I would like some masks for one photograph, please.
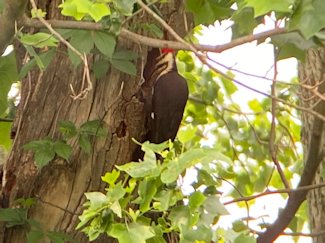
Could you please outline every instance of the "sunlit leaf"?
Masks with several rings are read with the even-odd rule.
[[[39,33],[31,34],[25,34],[20,37],[20,41],[24,44],[26,45],[30,45],[38,48],[51,47],[56,47],[58,44],[58,40],[50,34],[46,33],[38,32]]]

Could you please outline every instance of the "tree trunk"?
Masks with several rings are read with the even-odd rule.
[[[136,147],[130,138],[142,139],[145,133],[143,103],[137,99],[141,74],[142,61],[140,57],[137,62],[138,72],[136,77],[121,73],[115,69],[110,68],[106,76],[99,80],[92,76],[93,89],[84,100],[72,101],[70,89],[70,83],[76,91],[81,88],[82,72],[81,68],[75,69],[65,53],[66,48],[61,44],[54,59],[45,72],[33,71],[22,83],[22,97],[15,121],[16,132],[12,150],[4,169],[2,196],[2,203],[7,207],[15,207],[15,199],[33,197],[37,198],[37,203],[29,211],[29,217],[41,223],[45,230],[60,231],[70,234],[78,242],[88,242],[87,237],[82,233],[75,231],[78,218],[82,211],[82,206],[85,201],[84,192],[89,191],[103,191],[104,185],[101,181],[101,176],[118,164],[129,162]],[[30,141],[50,137],[55,139],[59,138],[58,127],[58,121],[72,121],[77,126],[87,121],[101,118],[108,133],[108,137],[96,138],[92,140],[92,151],[89,155],[80,150],[79,146],[74,142],[72,155],[69,162],[56,158],[40,170],[35,167],[33,153],[25,150],[21,147]],[[3,242],[17,243],[26,242],[25,228],[19,226],[5,229],[3,238]],[[60,19],[58,7],[62,0],[47,1],[40,2],[39,7],[46,11],[48,19]],[[136,51],[140,56],[146,56],[146,48],[120,40],[119,46]],[[176,1],[166,6],[169,11],[176,10],[180,11],[180,1]],[[132,20],[146,22],[143,15],[139,15]],[[90,64],[95,60],[96,56],[89,56],[88,60]],[[183,25],[178,23],[176,30],[184,30]],[[177,16],[183,17],[179,11]],[[102,238],[97,242],[103,242]]]
[[[314,49],[307,52],[305,63],[299,65],[299,78],[301,83],[313,86],[320,85],[325,82],[325,49]],[[309,191],[307,198],[309,213],[309,219],[311,231],[314,234],[325,230],[325,221],[323,220],[325,216],[325,202],[324,198],[325,192],[325,188],[323,187]],[[302,117],[303,124],[302,129],[302,140],[304,148],[304,153],[306,156],[309,149],[309,142],[312,138],[311,129],[313,127],[314,117],[313,115],[305,112],[303,112]],[[303,87],[300,94],[301,96],[302,105],[310,108],[319,98]],[[314,184],[324,183],[324,163],[321,163],[314,180]],[[325,131],[322,131],[322,144],[319,150],[322,156],[325,152]],[[313,238],[313,243],[321,243],[325,242],[325,234]]]

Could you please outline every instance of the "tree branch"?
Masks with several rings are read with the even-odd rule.
[[[269,37],[289,32],[284,28],[276,28],[271,30],[252,35],[248,35],[234,40],[226,44],[213,46],[209,45],[192,45],[199,51],[203,51],[219,53],[243,44],[255,41],[262,41]],[[125,39],[148,46],[160,48],[168,47],[177,50],[191,50],[189,46],[183,43],[176,41],[170,41],[152,38],[135,33],[130,31],[123,27],[119,36]],[[81,21],[54,20],[53,20],[46,21],[54,28],[71,29],[94,30],[105,30],[102,24],[98,23]],[[20,26],[39,28],[44,28],[43,24],[40,21],[26,17],[20,22]]]
[[[1,32],[0,39],[0,55],[3,53],[12,40],[15,33],[15,26],[16,22],[23,14],[28,1],[26,0],[5,0],[4,2],[4,6],[5,6],[1,14],[0,15],[0,28]]]
[[[237,198],[230,201],[224,203],[224,205],[228,205],[230,204],[244,201],[245,202],[249,201],[262,197],[273,194],[288,194],[300,191],[308,191],[320,188],[325,187],[325,183],[322,183],[318,184],[310,185],[306,186],[302,186],[295,189],[288,189],[272,190],[268,190],[264,192],[254,195],[250,196]]]
[[[5,118],[0,118],[0,122],[13,122],[13,119]]]
[[[257,243],[270,243],[274,241],[284,230],[289,224],[295,215],[301,204],[305,201],[308,190],[297,190],[290,193],[287,203],[285,207],[281,212],[279,216],[273,224],[267,227],[266,231],[259,235],[257,239]],[[323,157],[320,153],[321,143],[322,134],[324,126],[324,121],[318,117],[314,117],[314,120],[311,133],[309,145],[309,151],[307,152],[305,166],[299,183],[298,188],[306,186],[311,185],[314,178],[316,172]],[[325,102],[322,100],[315,106],[314,111],[323,116],[325,115]],[[325,85],[323,81],[318,87],[320,93],[323,94],[325,93]]]
[[[325,231],[322,231],[318,232],[309,233],[297,232],[281,232],[280,235],[285,236],[294,236],[292,237],[296,236],[311,237],[318,237],[324,235],[325,235]],[[255,234],[261,234],[262,232],[251,229],[249,229],[249,231]]]
[[[274,164],[283,183],[286,189],[290,189],[290,185],[285,175],[277,158],[278,149],[276,145],[276,114],[277,102],[276,100],[272,98],[271,101],[271,116],[272,114],[271,121],[271,127],[270,132],[269,147],[270,155]],[[273,78],[271,86],[271,95],[276,98],[276,83],[278,72],[278,67],[276,57],[276,47],[273,47],[274,54],[274,58],[273,71],[274,71]]]

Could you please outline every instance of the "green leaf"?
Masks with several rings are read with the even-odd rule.
[[[30,46],[26,45],[24,46],[27,51],[28,52],[30,56],[32,56],[40,70],[44,70],[45,68],[45,66],[42,60],[36,52],[33,47],[34,46]]]
[[[42,17],[45,18],[46,16],[46,12],[44,12],[40,9],[35,9],[37,10],[33,9],[31,11],[32,18]]]
[[[161,39],[163,38],[163,32],[160,27],[155,24],[151,23],[146,23],[142,25],[141,24],[142,29],[143,29],[149,32],[152,36],[156,38]]]
[[[52,231],[46,233],[47,237],[52,241],[50,242],[57,243],[62,243],[69,242],[73,242],[73,241],[72,237],[64,233]]]
[[[146,240],[154,236],[155,236],[155,234],[153,229],[151,226],[147,226],[135,223],[131,223],[128,228],[129,229],[129,233],[135,240],[137,239],[141,239],[141,241],[145,242],[145,240]],[[134,241],[132,242],[136,242],[138,241]]]
[[[224,87],[227,94],[228,95],[230,96],[235,93],[238,89],[237,87],[232,80],[227,79],[223,77],[220,78],[220,79]],[[230,77],[234,76],[230,73],[226,74]]]
[[[15,202],[20,205],[24,208],[29,208],[34,205],[36,204],[37,200],[34,198],[20,198],[15,201]]]
[[[66,160],[68,160],[72,152],[72,147],[66,143],[62,141],[58,141],[54,143],[54,150],[57,155],[65,159]]]
[[[0,14],[3,10],[4,8],[4,0],[0,0]]]
[[[99,79],[105,76],[107,72],[110,65],[110,63],[106,60],[99,60],[97,61],[93,64],[92,69],[94,73],[96,78]]]
[[[133,178],[132,178],[128,181],[128,185],[125,189],[125,192],[131,194],[134,190],[137,185],[137,179]]]
[[[87,1],[81,1],[67,0],[69,1],[64,1],[63,3],[59,5],[59,8],[62,8],[61,14],[65,16],[69,16],[73,17],[77,20],[80,20],[87,15],[86,14],[85,12],[79,12],[77,6],[79,5],[81,8],[81,5],[87,4],[88,1],[89,7],[91,4],[91,2],[87,0]]]
[[[258,174],[260,175],[254,184],[254,191],[257,192],[261,192],[265,190],[268,185],[270,178],[273,172],[273,167],[266,165],[262,167]]]
[[[112,172],[108,172],[103,176],[101,177],[102,181],[106,182],[107,183],[111,186],[113,186],[119,177],[120,176],[120,172],[114,169],[113,168]]]
[[[126,60],[131,61],[135,60],[138,56],[137,53],[134,52],[129,50],[118,50],[116,51],[115,51],[112,57],[115,60]]]
[[[149,151],[145,153],[144,161],[142,162],[131,162],[120,166],[116,166],[119,170],[124,171],[132,177],[134,178],[138,178],[149,177],[147,176],[153,177],[158,176],[160,172],[160,168],[157,164],[155,154],[153,151]]]
[[[126,16],[131,16],[133,12],[134,5],[136,2],[136,0],[112,0],[113,3],[115,8],[122,14]]]
[[[124,224],[112,224],[112,225],[107,233],[111,236],[117,239],[118,239],[119,243],[146,243],[146,240],[155,236],[155,232],[153,228],[150,226],[141,225],[136,223],[130,223],[127,228]]]
[[[149,179],[145,178],[144,180],[140,182],[138,190],[139,195],[140,199],[139,203],[140,205],[140,211],[142,212],[146,212],[150,209],[150,205],[152,201],[152,200],[155,195],[157,191],[157,187],[158,183],[157,180]]]
[[[59,124],[59,129],[62,134],[63,134],[65,138],[69,139],[77,135],[77,129],[74,123],[70,121],[60,121]]]
[[[202,205],[206,199],[206,197],[202,192],[198,191],[197,191],[193,193],[192,193],[189,198],[189,204],[188,204],[190,209],[192,210],[196,209]]]
[[[81,134],[97,136],[104,136],[107,134],[105,130],[102,127],[102,121],[100,120],[92,120],[84,123],[80,126],[80,132]]]
[[[218,196],[216,195],[210,195],[209,197],[208,195],[202,206],[204,208],[202,209],[205,213],[201,214],[200,219],[200,223],[205,225],[209,227],[212,225],[217,223],[216,219],[217,220],[221,215],[227,215],[229,214],[225,207],[220,201]]]
[[[222,20],[230,17],[232,12],[231,7],[230,9],[229,3],[231,6],[231,1],[225,1],[203,0],[187,0],[185,5],[187,10],[192,12],[194,16],[195,23],[196,25],[203,24],[213,24],[217,20]]]
[[[26,223],[27,217],[27,209],[23,208],[0,208],[0,221],[5,221],[7,227],[12,227],[18,225],[23,225]]]
[[[254,237],[246,235],[247,234],[240,234],[234,241],[234,243],[256,243],[256,239]]]
[[[40,169],[44,166],[48,164],[55,156],[55,152],[52,145],[48,147],[46,146],[42,146],[42,147],[36,150],[35,153],[34,157],[35,157],[36,166]]]
[[[154,203],[154,208],[158,209],[160,211],[168,211],[168,209],[172,206],[174,206],[177,202],[183,198],[183,195],[179,196],[181,193],[175,190],[163,190],[159,192],[153,198],[160,203]]]
[[[96,22],[100,21],[103,17],[110,15],[111,13],[110,9],[108,5],[104,3],[92,3],[89,9],[88,8],[88,13],[95,21]]]
[[[89,137],[89,135],[83,134],[81,134],[78,139],[79,146],[80,146],[82,150],[88,154],[92,153],[91,152],[91,145]]]
[[[254,29],[259,23],[254,17],[254,12],[253,8],[245,7],[235,12],[233,16],[232,15],[232,19],[235,23],[232,27],[232,39],[235,39],[245,35],[252,34]]]
[[[188,242],[211,242],[212,238],[212,232],[211,227],[209,227],[205,225],[200,225],[193,229],[193,227],[186,228],[188,227],[182,227],[181,238],[183,238]]]
[[[112,59],[111,62],[112,66],[122,72],[135,76],[137,72],[136,71],[136,67],[134,63],[130,61],[124,60],[118,60]]]
[[[31,229],[41,231],[43,230],[43,228],[40,222],[39,222],[35,220],[30,218],[31,219],[27,219],[27,222],[31,228]]]
[[[57,47],[58,43],[58,40],[50,34],[46,33],[38,32],[39,33],[31,34],[25,34],[20,37],[20,41],[25,45],[33,46],[37,48],[52,47]]]
[[[117,201],[115,201],[110,207],[111,210],[120,218],[122,218],[122,211],[120,203]]]
[[[100,31],[93,31],[92,34],[92,39],[99,51],[109,58],[113,56],[113,53],[115,49],[116,43],[116,39],[113,35]]]
[[[92,210],[88,210],[88,209],[84,211],[80,217],[79,215],[79,219],[80,221],[76,228],[76,230],[80,229],[85,226],[88,222],[98,215],[98,212]]]
[[[245,1],[247,4],[247,6],[250,6],[254,8],[255,16],[254,14],[255,17],[263,15],[271,12],[272,11],[288,13],[290,13],[292,10],[291,6],[294,4],[295,4],[295,0],[275,0],[271,1],[265,0],[245,0]]]
[[[190,212],[188,207],[182,205],[182,206],[173,207],[168,217],[171,222],[173,226],[179,227],[182,225],[188,225],[191,213]]]
[[[249,108],[254,112],[263,112],[264,110],[259,100],[255,99],[251,100],[248,103]]]
[[[9,150],[11,146],[12,142],[10,138],[10,134],[11,130],[12,122],[0,122],[0,150],[2,145],[6,150]]]
[[[166,241],[163,234],[164,233],[162,229],[160,222],[158,226],[152,226],[154,230],[155,234],[155,236],[146,240],[146,243],[166,243]]]
[[[325,19],[323,14],[325,10],[325,6],[323,0],[302,0],[298,6],[298,8],[290,19],[289,24],[289,30],[299,30],[306,39],[308,39],[325,27]]]
[[[44,240],[44,236],[45,236],[43,232],[41,231],[36,230],[32,230],[27,233],[27,242],[30,243],[35,243],[40,242],[43,238]]]
[[[56,49],[54,48],[50,48],[48,51],[40,53],[38,56],[39,59],[43,66],[41,67],[44,69],[46,69],[53,59],[56,53]],[[31,69],[37,66],[36,56],[27,63],[22,67],[19,74],[19,78],[22,79],[24,78]]]
[[[204,202],[204,207],[206,211],[210,214],[215,215],[228,215],[229,213],[225,207],[220,201],[219,198],[220,200],[219,196],[215,195],[210,195],[212,196],[208,196]]]
[[[159,154],[163,151],[169,147],[169,143],[168,141],[162,142],[164,143],[158,144],[151,143],[147,141],[142,144],[143,145],[139,144],[141,145],[141,149],[145,152],[149,152],[151,151]],[[135,141],[134,139],[133,141]]]
[[[59,7],[62,8],[62,12],[61,10],[62,15],[74,17],[75,19],[80,20],[87,16],[89,16],[97,22],[101,20],[102,18],[111,14],[110,8],[108,4],[106,2],[108,1],[102,2],[93,2],[89,0],[68,0],[59,5]]]
[[[89,54],[92,49],[93,49],[94,45],[93,39],[91,37],[91,33],[90,31],[80,30],[72,30],[70,33],[71,38],[70,39],[70,44],[75,48],[82,54]],[[81,62],[81,60],[79,56],[70,49],[68,49],[68,51],[69,57],[74,66],[78,66]]]
[[[182,144],[184,144],[191,141],[195,138],[196,134],[196,133],[198,129],[196,126],[189,125],[185,127],[180,129],[177,134],[177,137]]]
[[[86,198],[90,201],[90,206],[91,208],[96,209],[103,206],[104,205],[108,203],[108,199],[107,199],[106,195],[100,192],[86,192],[85,194]]]
[[[44,140],[31,141],[31,142],[24,145],[22,148],[31,150],[35,152],[35,156],[34,154],[36,165],[39,169],[48,164],[48,162],[52,160],[54,158],[55,154],[54,147],[54,143],[52,140],[48,139],[42,139]]]
[[[209,163],[215,160],[225,161],[231,164],[231,160],[226,156],[218,152],[213,149],[204,149],[198,148],[200,149],[195,149],[189,150],[184,153],[180,156],[178,160],[174,160],[170,162],[167,166],[167,167],[161,174],[161,178],[162,182],[168,184],[176,181],[179,175],[183,173],[186,169],[191,167],[199,163]]]
[[[281,60],[286,58],[295,57],[303,61],[305,58],[305,54],[306,50],[311,48],[316,47],[316,44],[312,38],[307,40],[299,33],[293,32],[291,33],[287,33],[272,37],[272,43],[276,45],[278,48],[277,60]]]
[[[108,197],[110,201],[117,201],[121,199],[125,195],[125,191],[122,185],[121,186],[121,182],[119,183],[115,186],[113,188],[109,188],[107,191],[107,197]]]
[[[24,149],[26,149],[34,151],[34,152],[43,147],[51,146],[51,140],[47,139],[43,139],[45,140],[35,140],[28,143],[23,146]]]
[[[233,227],[232,228],[235,232],[239,232],[242,231],[247,230],[247,225],[241,220],[237,220],[232,223]]]

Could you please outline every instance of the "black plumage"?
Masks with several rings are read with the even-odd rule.
[[[160,143],[169,139],[174,140],[180,125],[183,115],[184,110],[188,97],[188,89],[186,81],[178,72],[173,51],[169,49],[163,49],[161,54],[156,60],[155,68],[151,75],[151,79],[153,79],[151,110],[149,121],[149,141],[153,143]]]

